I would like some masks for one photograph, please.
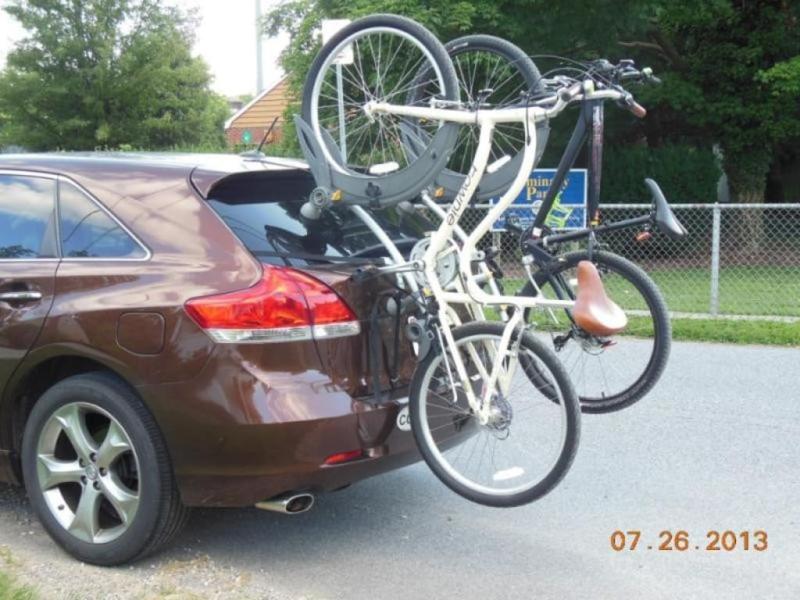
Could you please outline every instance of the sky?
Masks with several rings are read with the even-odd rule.
[[[236,96],[256,93],[255,0],[163,0],[185,9],[198,8],[201,21],[196,37],[194,52],[206,60],[214,77],[213,90],[227,96]],[[267,88],[279,80],[282,74],[277,64],[278,55],[286,43],[286,39],[263,39],[264,84]],[[13,18],[0,10],[0,67],[4,66],[6,54],[14,47],[15,42],[24,36],[24,32]],[[261,0],[263,13],[278,0]],[[0,0],[0,7],[9,4],[8,0]]]

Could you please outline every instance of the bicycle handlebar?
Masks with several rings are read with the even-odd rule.
[[[578,81],[558,78],[552,82],[560,85],[549,95],[531,102],[529,98],[515,104],[492,109],[462,110],[459,102],[449,101],[433,101],[430,107],[397,105],[370,100],[362,107],[369,121],[375,120],[375,113],[388,113],[402,116],[467,124],[476,124],[486,120],[496,124],[532,120],[539,121],[557,116],[561,112],[571,103],[578,100],[615,100],[639,118],[644,118],[647,113],[646,109],[634,101],[632,95],[617,84],[609,84],[597,89],[592,78]]]
[[[568,103],[581,97],[594,100],[611,99],[616,100],[621,107],[626,109],[639,119],[644,118],[647,114],[647,110],[635,101],[630,93],[621,86],[622,82],[662,83],[660,79],[654,75],[651,67],[636,68],[633,61],[628,59],[621,60],[617,65],[605,59],[599,59],[591,63],[586,73],[586,81],[591,81],[598,87],[597,91],[587,91],[585,84],[581,87],[585,94],[567,92],[575,89],[575,78],[558,75],[544,82],[557,98]],[[551,104],[553,100],[553,95],[535,102],[539,106]]]
[[[649,67],[645,67],[641,69],[636,68],[634,61],[629,59],[622,59],[616,65],[605,59],[599,59],[590,63],[592,71],[598,74],[614,83],[619,83],[623,81],[631,81],[649,83],[661,83],[661,80],[653,75],[653,70]]]

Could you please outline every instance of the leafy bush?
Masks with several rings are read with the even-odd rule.
[[[717,197],[717,185],[721,172],[712,150],[683,145],[670,145],[654,148],[636,146],[604,147],[604,165],[601,194],[601,203],[650,203],[650,196],[642,180],[648,177],[657,181],[670,203],[714,203]]]
[[[8,55],[5,67],[0,73],[0,143],[17,144],[36,150],[88,150],[98,147],[116,147],[122,144],[161,149],[177,144],[224,145],[223,124],[228,115],[228,107],[223,97],[211,91],[212,76],[205,62],[193,53],[192,44],[197,23],[193,14],[152,0],[99,0],[91,2],[75,2],[71,0],[38,0],[34,2],[16,1],[3,3],[3,10],[26,30],[26,36]]]

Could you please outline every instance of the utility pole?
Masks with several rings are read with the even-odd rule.
[[[255,0],[256,30],[256,67],[257,71],[256,86],[256,96],[263,90],[263,79],[262,44],[262,38],[261,23],[262,21],[261,0]]]

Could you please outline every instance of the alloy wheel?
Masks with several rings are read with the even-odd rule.
[[[62,406],[49,417],[38,439],[36,468],[40,490],[47,506],[59,524],[73,536],[86,543],[99,544],[115,540],[128,530],[138,510],[141,495],[138,457],[129,436],[117,419],[101,407],[85,402],[74,402]]]

